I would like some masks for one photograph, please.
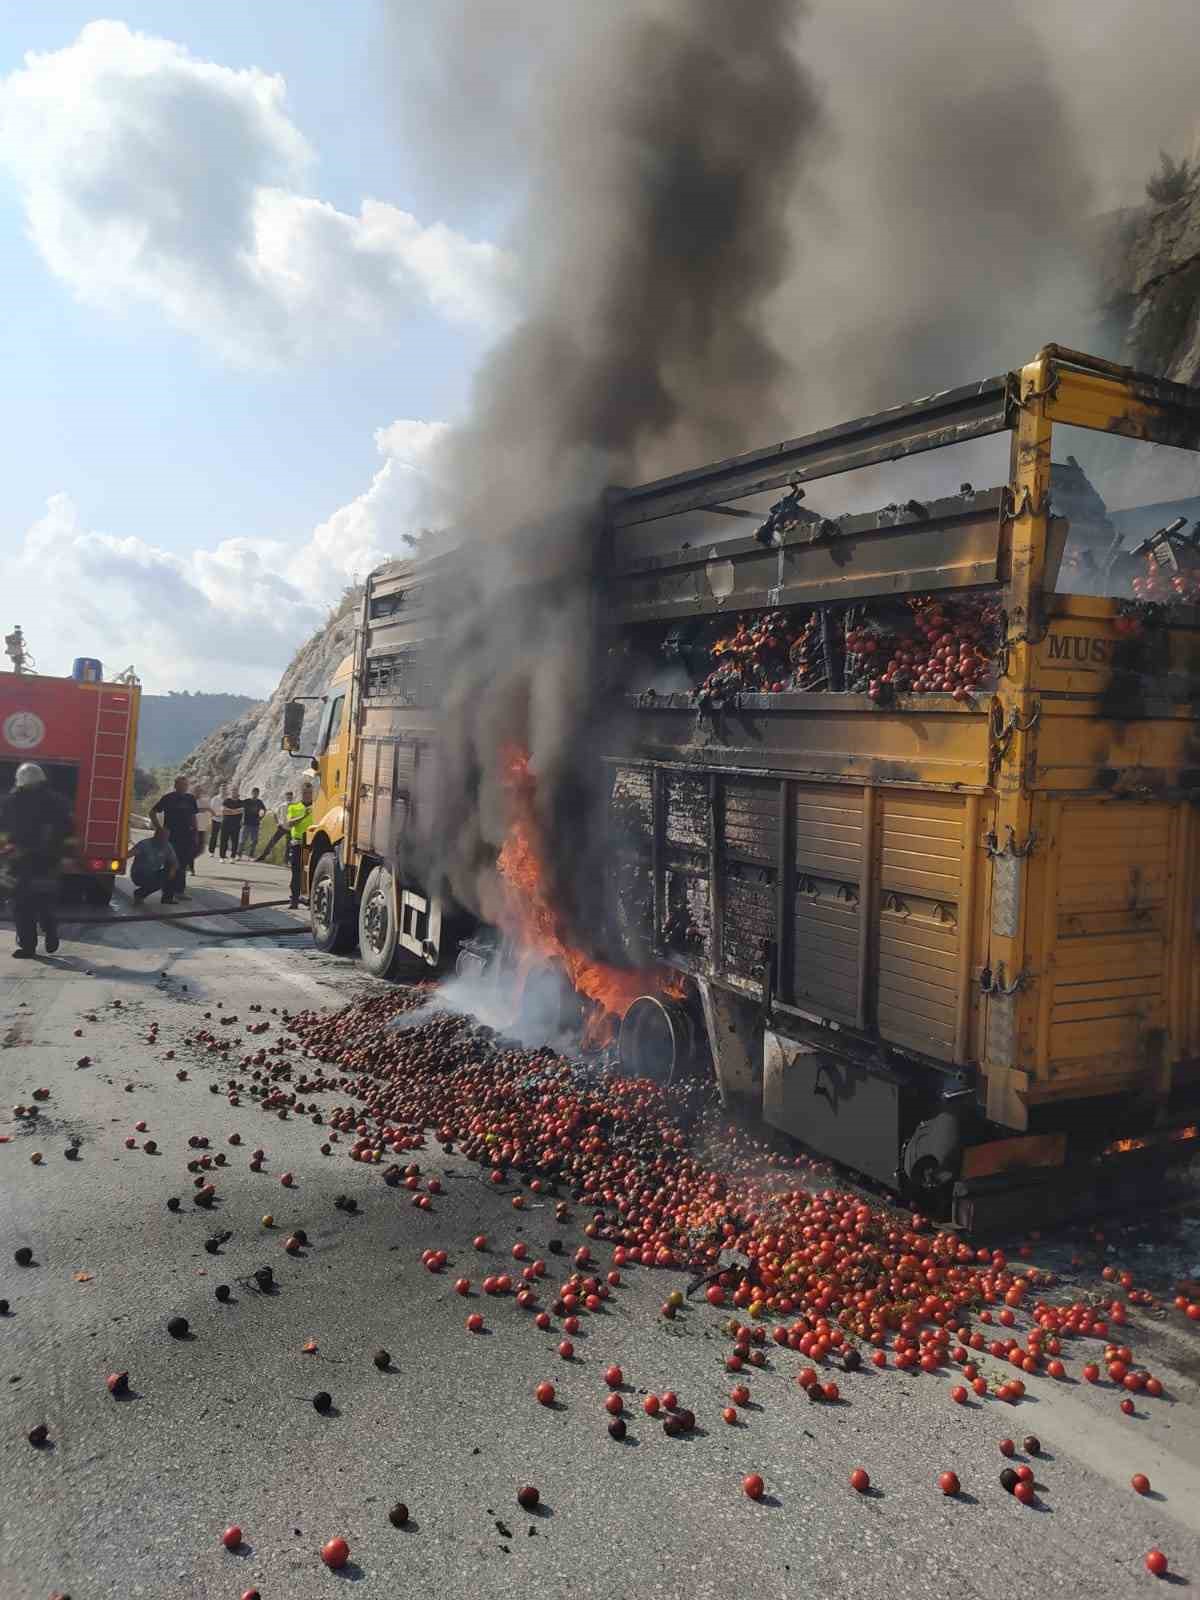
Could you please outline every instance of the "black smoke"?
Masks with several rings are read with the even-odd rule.
[[[439,200],[468,207],[473,226],[521,201],[512,244],[525,287],[526,316],[480,372],[467,423],[453,432],[446,476],[456,489],[447,519],[467,554],[444,598],[446,737],[437,826],[456,893],[487,914],[493,861],[507,821],[499,752],[510,741],[532,749],[563,902],[586,931],[600,865],[590,853],[591,795],[579,791],[593,738],[588,583],[601,489],[804,432],[1022,364],[1047,340],[1118,354],[1120,330],[1106,324],[1102,278],[1112,275],[1115,208],[1139,203],[1160,144],[1187,155],[1191,134],[1188,0],[1132,8],[1115,0],[815,0],[809,7],[783,0],[442,0],[397,26],[410,143],[421,148],[426,210]],[[884,476],[811,497],[826,511],[896,498],[896,484]],[[903,492],[937,490],[920,477]]]
[[[440,789],[434,819],[452,889],[459,901],[487,915],[494,910],[492,869],[508,823],[502,761],[510,745],[530,751],[558,902],[577,935],[586,938],[598,887],[592,852],[595,795],[590,778],[593,679],[588,623],[600,501],[605,484],[641,477],[671,459],[703,459],[735,450],[782,425],[776,396],[787,365],[763,328],[763,306],[795,264],[787,208],[822,121],[819,99],[797,49],[802,9],[791,0],[756,0],[751,16],[728,0],[646,0],[594,6],[604,26],[590,25],[526,84],[534,103],[521,111],[522,146],[532,177],[517,247],[529,287],[528,315],[482,366],[467,423],[455,430],[440,465],[453,494],[449,520],[460,548],[440,595]],[[473,115],[460,86],[495,33],[477,25],[491,8],[465,5],[445,46],[456,68],[447,124],[470,143],[460,124]]]

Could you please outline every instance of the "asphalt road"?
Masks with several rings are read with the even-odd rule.
[[[238,865],[195,880],[192,924],[133,920],[123,891],[110,918],[69,926],[57,957],[0,966],[0,1291],[12,1307],[0,1321],[0,1595],[6,1600],[233,1597],[258,1587],[264,1600],[335,1595],[350,1581],[365,1595],[677,1596],[996,1597],[1064,1592],[1112,1598],[1152,1591],[1142,1558],[1155,1545],[1168,1553],[1177,1584],[1200,1584],[1200,1439],[1195,1406],[1198,1341],[1174,1323],[1131,1326],[1131,1343],[1167,1384],[1168,1398],[1123,1418],[1113,1390],[1032,1377],[1022,1404],[951,1405],[948,1375],[839,1374],[843,1403],[812,1407],[793,1381],[801,1359],[785,1350],[749,1378],[753,1403],[735,1428],[720,1420],[730,1387],[719,1313],[702,1305],[667,1323],[656,1312],[680,1274],[628,1271],[603,1312],[586,1319],[571,1363],[510,1299],[459,1298],[452,1280],[503,1269],[518,1238],[555,1266],[552,1238],[575,1250],[585,1216],[557,1227],[552,1206],[513,1212],[508,1194],[435,1146],[417,1159],[446,1186],[428,1214],[340,1151],[321,1157],[323,1130],[208,1093],[229,1075],[181,1042],[219,1002],[245,1025],[256,1003],[278,1036],[271,1010],[338,1005],[369,985],[358,969],[283,933],[223,940],[223,929],[285,927],[286,908],[232,914],[228,899],[252,871],[253,895],[273,898],[281,872]],[[1038,1505],[1026,1509],[999,1487],[999,1438],[1039,1434]],[[698,1414],[696,1434],[672,1440],[640,1411],[641,1392],[669,1386]],[[213,1213],[192,1206],[189,1135],[228,1155]],[[623,1445],[608,1438],[602,1372],[614,1360],[625,1370],[630,1429]],[[323,1567],[317,1551],[334,1534],[349,1540],[353,1564],[338,1575]],[[51,1090],[34,1125],[9,1113],[42,1085]],[[448,1270],[434,1277],[418,1259],[426,1246],[450,1251]],[[514,1500],[521,1483],[537,1485],[544,1507],[530,1516]],[[745,1473],[762,1473],[768,1497],[755,1505],[740,1488]],[[132,1398],[112,1399],[104,1375],[128,1369]],[[964,1495],[944,1499],[936,1480],[947,1467],[960,1474]],[[559,1406],[539,1407],[532,1390],[543,1377],[558,1385]],[[292,1227],[306,1228],[311,1245],[293,1258],[281,1243]],[[871,1472],[873,1494],[857,1496],[846,1481],[857,1464]],[[226,1553],[219,1534],[231,1522],[245,1531],[242,1550]],[[164,1330],[170,1315],[186,1316],[194,1336],[175,1341]],[[261,1294],[250,1274],[271,1264],[279,1292]],[[1149,1473],[1156,1493],[1140,1499],[1128,1485],[1133,1471]],[[392,1528],[386,1512],[399,1499],[411,1509],[408,1528]],[[259,1143],[269,1152],[266,1172],[250,1173],[247,1155]],[[488,1332],[467,1334],[464,1316],[482,1308]],[[359,1199],[357,1218],[333,1207],[341,1191]],[[50,1445],[31,1448],[25,1434],[47,1423]],[[320,1417],[309,1400],[324,1388],[335,1410]],[[214,1257],[203,1246],[216,1229],[231,1233]],[[139,1118],[149,1125],[132,1151],[123,1143]],[[370,1359],[381,1345],[394,1359],[384,1373]],[[15,1265],[19,1245],[33,1247],[35,1265]],[[493,1242],[485,1257],[470,1246],[479,1231]]]

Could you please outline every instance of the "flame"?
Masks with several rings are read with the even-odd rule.
[[[638,997],[649,992],[682,996],[680,981],[659,972],[619,968],[593,959],[564,939],[550,899],[539,828],[534,815],[535,778],[530,771],[527,753],[514,749],[504,757],[505,777],[510,796],[511,819],[508,833],[497,862],[506,892],[503,912],[504,930],[519,948],[518,995],[530,970],[539,959],[559,963],[577,993],[591,1004],[584,1023],[583,1043],[591,1048],[602,1048],[615,1038],[616,1024]]]
[[[1148,1148],[1151,1142],[1149,1138],[1123,1137],[1111,1141],[1101,1152],[1102,1156],[1126,1153]],[[1200,1133],[1200,1125],[1190,1124],[1166,1131],[1165,1138],[1171,1142],[1186,1142],[1195,1139]]]

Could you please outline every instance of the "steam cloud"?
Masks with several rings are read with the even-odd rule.
[[[1117,354],[1100,312],[1103,212],[1137,202],[1159,146],[1188,153],[1190,0],[1154,0],[1153,19],[1117,0],[825,0],[811,9],[792,0],[556,0],[446,0],[425,56],[413,18],[406,21],[408,107],[421,126],[427,181],[445,193],[527,198],[514,246],[527,271],[527,317],[481,372],[469,421],[449,437],[447,475],[459,498],[448,520],[468,546],[443,599],[445,745],[436,820],[455,894],[487,917],[495,912],[493,864],[506,824],[500,753],[510,741],[531,749],[560,901],[587,943],[600,871],[587,827],[595,797],[579,793],[580,754],[591,733],[588,586],[601,490],[838,421],[1024,362],[1048,339]]]

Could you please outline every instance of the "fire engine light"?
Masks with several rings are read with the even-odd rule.
[[[116,872],[120,871],[120,861],[113,861],[109,863],[109,870]]]
[[[107,864],[104,860],[88,859],[86,864],[88,869],[92,871],[102,872],[107,869]]]

